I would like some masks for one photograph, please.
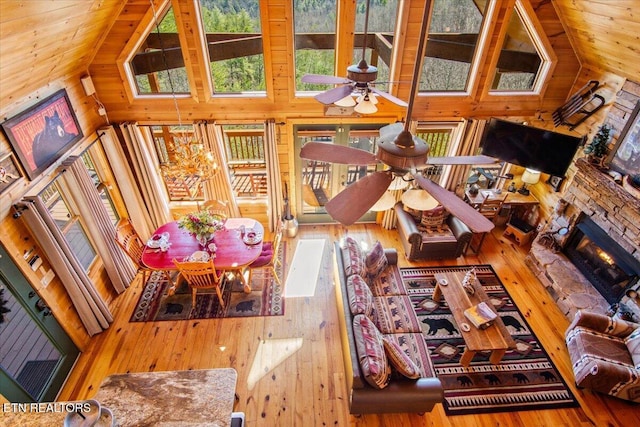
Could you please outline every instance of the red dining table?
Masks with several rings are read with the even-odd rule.
[[[257,244],[248,244],[244,242],[240,232],[243,225],[246,231],[255,231],[257,236],[264,236],[264,228],[260,222],[250,218],[230,218],[225,221],[225,229],[215,232],[213,240],[209,243],[215,243],[214,262],[216,269],[233,272],[240,276],[245,292],[250,293],[251,289],[243,274],[243,269],[257,259],[262,250],[262,238]],[[165,252],[155,248],[146,247],[142,256],[142,262],[151,269],[171,271],[178,271],[172,260],[176,259],[182,261],[189,258],[194,252],[205,250],[210,253],[209,248],[203,248],[192,234],[183,229],[179,228],[177,221],[173,221],[159,227],[153,235],[169,234],[168,242],[171,244]],[[175,284],[171,290],[175,290]]]

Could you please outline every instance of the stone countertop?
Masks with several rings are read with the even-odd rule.
[[[117,426],[218,426],[223,427],[230,426],[235,394],[237,372],[231,368],[222,369],[154,372],[110,375],[103,381],[97,393],[93,398],[112,411]],[[49,404],[34,404],[39,406],[26,405],[23,409],[14,404],[4,404],[0,413],[0,425],[15,426],[62,426],[67,413],[65,409],[71,402],[56,402]]]

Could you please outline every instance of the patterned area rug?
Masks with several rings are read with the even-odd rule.
[[[281,280],[282,286],[275,281],[270,268],[255,269],[252,273],[251,293],[245,293],[240,279],[228,274],[225,278],[223,296],[224,308],[220,305],[215,289],[198,290],[196,300],[196,308],[192,307],[192,295],[191,290],[185,281],[181,280],[174,295],[167,295],[170,284],[161,272],[155,272],[149,277],[131,318],[130,322],[137,322],[171,320],[183,320],[234,317],[269,316],[284,315],[283,287],[285,282],[283,261],[280,265],[278,275]],[[279,255],[281,261],[285,259],[285,243],[282,243]]]
[[[449,415],[545,409],[579,406],[577,401],[517,307],[490,265],[414,268],[401,269],[402,276],[417,314],[423,324],[423,331],[437,375],[445,389],[445,411]],[[498,312],[516,343],[516,348],[508,351],[498,365],[490,364],[488,352],[477,352],[469,367],[464,367],[458,363],[466,345],[446,301],[437,304],[431,299],[435,285],[434,274],[447,271],[467,271],[472,267],[476,268],[477,276],[491,302]]]

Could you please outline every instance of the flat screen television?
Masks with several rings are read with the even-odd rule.
[[[485,127],[481,143],[482,154],[497,158],[503,161],[559,177],[564,176],[573,159],[578,148],[583,143],[583,138],[563,134],[520,124],[500,119],[492,118]]]

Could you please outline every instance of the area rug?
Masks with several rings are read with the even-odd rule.
[[[421,324],[437,376],[443,384],[445,397],[444,406],[446,413],[450,415],[576,407],[578,403],[551,360],[490,265],[410,268],[401,269],[402,276]],[[466,272],[472,267],[476,268],[477,276],[488,297],[516,342],[516,349],[508,350],[499,365],[489,363],[489,352],[478,352],[468,368],[460,365],[459,360],[465,348],[464,340],[449,308],[444,300],[437,304],[432,299],[435,284],[434,273],[457,271]]]
[[[284,315],[284,304],[283,291],[285,280],[284,274],[285,246],[283,241],[278,255],[282,261],[278,269],[278,275],[281,280],[282,285],[278,284],[274,278],[270,268],[255,269],[252,273],[251,292],[245,294],[241,279],[230,274],[225,275],[223,295],[224,307],[220,305],[215,289],[198,290],[196,298],[196,308],[192,307],[192,295],[191,290],[185,281],[181,279],[175,295],[167,295],[170,284],[161,272],[153,272],[147,281],[141,296],[130,319],[131,322],[162,321],[167,320],[184,320],[235,317],[268,316]]]

